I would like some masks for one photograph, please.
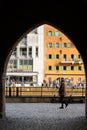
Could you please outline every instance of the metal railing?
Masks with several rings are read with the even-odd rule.
[[[58,90],[58,88],[56,92],[56,88],[50,87],[5,87],[5,96],[8,97],[53,97],[55,93],[56,98],[57,97],[59,96]],[[72,97],[85,97],[85,88],[83,87],[79,87],[81,88],[66,88],[66,96],[68,96],[72,95]]]

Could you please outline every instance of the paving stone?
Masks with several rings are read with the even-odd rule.
[[[59,109],[60,104],[58,103],[6,103],[6,118],[1,120],[0,118],[0,130],[87,130],[87,119],[85,117],[85,104],[83,103],[73,104],[69,104],[67,108],[61,109]]]

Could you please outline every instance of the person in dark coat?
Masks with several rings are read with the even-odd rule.
[[[64,99],[64,98],[66,94],[66,87],[65,83],[64,78],[61,78],[60,86],[59,89],[59,93],[61,105],[61,107],[58,107],[62,109],[64,108],[64,103],[66,108],[68,106],[68,102],[65,100]]]

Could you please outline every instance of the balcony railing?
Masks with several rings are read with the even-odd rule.
[[[61,63],[70,64],[82,64],[84,62],[81,60],[62,60]]]

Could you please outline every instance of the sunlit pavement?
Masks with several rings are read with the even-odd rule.
[[[67,108],[61,109],[59,109],[60,105],[59,103],[7,103],[6,106],[6,118],[1,120],[0,118],[0,130],[87,130],[87,119],[85,119],[85,105],[84,103],[80,104],[69,104]]]

